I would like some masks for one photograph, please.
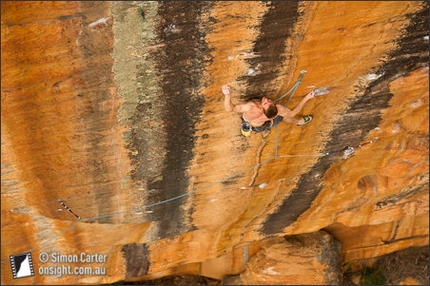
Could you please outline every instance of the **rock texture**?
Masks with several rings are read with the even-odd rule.
[[[262,268],[253,268],[252,261],[275,263],[285,270],[284,260],[271,261],[264,253],[272,248],[290,253],[284,243],[272,244],[286,236],[306,235],[317,236],[323,229],[341,243],[340,258],[342,262],[375,257],[410,247],[428,245],[428,176],[429,4],[425,1],[385,2],[256,2],[252,1],[140,2],[2,2],[2,119],[1,123],[2,197],[2,284],[95,284],[158,278],[174,274],[193,274],[219,279],[246,271],[244,275],[256,277]],[[265,95],[276,100],[293,86],[303,69],[307,71],[288,106],[293,107],[312,89],[318,88],[326,94],[309,101],[302,114],[314,114],[314,122],[303,127],[282,124],[264,141],[258,133],[247,138],[240,136],[240,116],[224,111],[220,89],[223,84],[231,85],[234,103]],[[60,266],[52,260],[44,263],[39,257],[55,254],[77,255],[81,253],[107,255],[106,262],[60,263],[66,266],[106,267],[104,275],[42,275],[40,268]],[[32,253],[36,274],[13,280],[9,260],[10,255]],[[273,283],[281,283],[285,273],[273,278]]]
[[[238,277],[229,277],[222,282],[228,285],[259,285],[263,284],[272,285],[280,284],[299,285],[339,285],[342,281],[341,267],[339,258],[340,244],[331,237],[328,233],[322,232],[317,232],[310,234],[304,234],[279,238],[266,239],[261,245],[261,249],[248,261],[246,271]]]

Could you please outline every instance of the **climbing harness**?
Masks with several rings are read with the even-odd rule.
[[[307,72],[306,70],[302,70],[296,82],[292,88],[284,94],[278,98],[274,100],[273,101],[273,102],[277,102],[284,98],[286,96],[291,93],[291,95],[287,101],[284,105],[285,106],[287,105],[294,95],[297,89],[301,82],[302,78]],[[251,124],[243,120],[241,128],[241,133],[246,137],[250,136],[251,134],[252,128]],[[307,121],[310,122],[310,121],[311,120]]]

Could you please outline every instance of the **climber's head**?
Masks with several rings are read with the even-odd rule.
[[[262,107],[264,113],[267,118],[272,119],[276,117],[278,113],[278,110],[276,106],[272,100],[266,97],[264,97],[261,99],[261,103]]]

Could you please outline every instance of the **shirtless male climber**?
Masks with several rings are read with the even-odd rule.
[[[313,117],[312,115],[306,115],[299,119],[294,118],[303,108],[306,102],[315,97],[315,92],[313,91],[307,94],[293,110],[291,110],[281,105],[277,104],[275,105],[273,101],[266,97],[249,101],[243,104],[238,104],[234,105],[231,101],[230,87],[227,85],[222,85],[222,91],[225,96],[224,103],[225,110],[230,112],[232,111],[242,113],[242,134],[246,136],[250,135],[252,131],[257,132],[262,132],[263,139],[267,137],[270,133],[271,128],[278,125],[282,121],[300,126],[307,124],[312,121]]]

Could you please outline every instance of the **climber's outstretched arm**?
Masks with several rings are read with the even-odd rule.
[[[225,110],[230,112],[235,111],[233,112],[243,113],[249,111],[251,107],[247,104],[236,104],[236,105],[231,102],[231,98],[230,87],[227,85],[223,85],[222,87],[222,91],[225,96],[224,100],[224,104]]]
[[[291,114],[293,117],[295,116],[301,112],[306,102],[315,97],[315,92],[313,91],[311,91],[303,98],[295,108],[291,110]]]

